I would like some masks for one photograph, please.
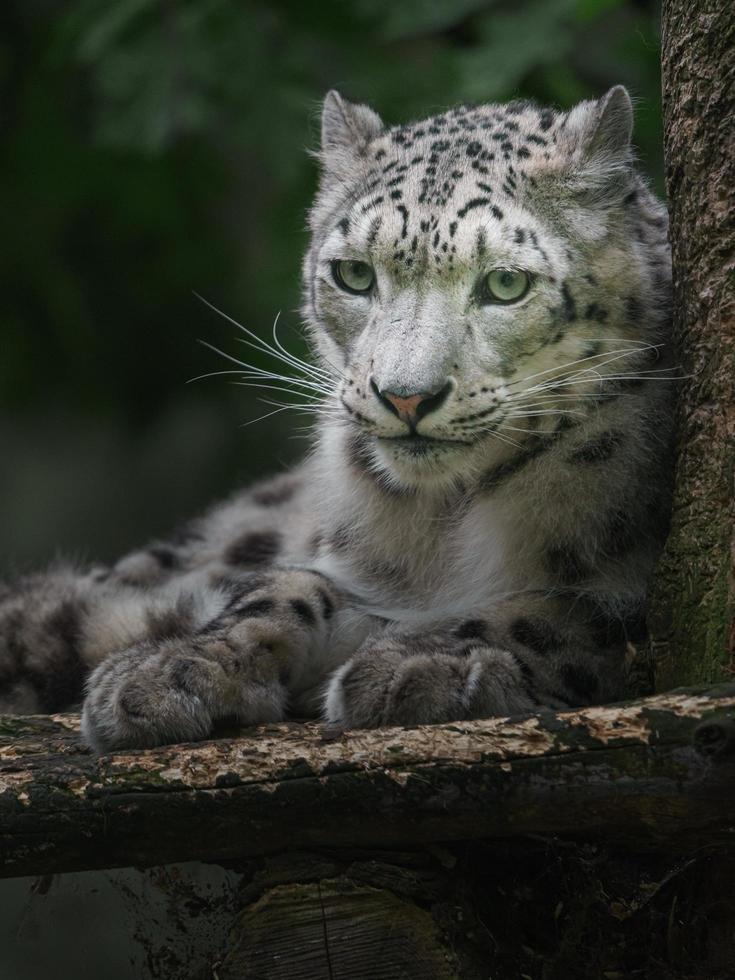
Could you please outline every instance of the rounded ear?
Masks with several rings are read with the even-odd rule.
[[[356,156],[360,155],[364,148],[370,141],[383,133],[385,128],[379,116],[366,105],[354,104],[342,98],[337,91],[331,90],[326,96],[323,105],[321,123],[321,154],[323,161],[327,164],[331,153],[343,154],[349,151]]]
[[[569,111],[564,129],[564,142],[580,162],[598,159],[629,159],[633,126],[633,107],[629,94],[623,85],[613,87],[598,100],[581,102]]]
[[[627,90],[621,84],[612,88],[598,100],[581,102],[569,112],[560,130],[557,148],[567,188],[579,203],[589,206],[609,207],[615,205],[629,192],[634,175],[631,139],[633,128],[633,105]]]

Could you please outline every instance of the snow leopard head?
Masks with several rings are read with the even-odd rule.
[[[669,279],[665,213],[636,171],[631,143],[633,112],[628,92],[618,85],[597,101],[584,101],[565,113],[524,102],[456,108],[418,122],[387,128],[373,110],[328,93],[322,110],[321,181],[310,218],[312,241],[304,265],[304,315],[325,368],[334,372],[334,413],[357,431],[369,463],[402,486],[441,485],[466,476],[594,408],[595,398],[609,396],[623,375],[635,378],[648,362],[666,313]]]

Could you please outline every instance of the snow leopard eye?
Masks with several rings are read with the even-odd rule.
[[[499,269],[493,269],[485,277],[482,284],[482,290],[484,301],[505,304],[517,302],[527,294],[531,282],[529,274],[521,270]]]
[[[373,285],[375,278],[374,270],[368,263],[357,260],[335,260],[332,264],[332,274],[337,285],[346,291],[355,294],[365,294],[369,292]]]

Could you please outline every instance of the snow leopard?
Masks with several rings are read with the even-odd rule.
[[[303,316],[314,357],[302,363],[279,340],[270,347],[281,370],[252,369],[250,377],[283,379],[315,406],[314,446],[300,466],[235,494],[174,532],[106,566],[61,564],[5,584],[0,591],[0,709],[9,712],[56,712],[82,705],[82,737],[99,753],[209,738],[231,721],[243,726],[317,716],[339,729],[433,724],[570,709],[624,697],[626,650],[644,639],[646,587],[666,529],[670,503],[672,420],[670,329],[671,276],[666,211],[641,175],[632,146],[633,107],[625,87],[618,87],[563,112],[528,101],[456,106],[415,122],[387,126],[373,109],[329,92],[322,107],[318,189],[309,216],[310,241],[303,265]]]

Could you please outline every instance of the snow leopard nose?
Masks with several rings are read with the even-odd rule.
[[[371,378],[371,387],[376,396],[385,406],[390,411],[412,427],[415,427],[419,420],[442,405],[451,391],[452,386],[449,380],[440,390],[433,392],[423,392],[400,395],[390,391],[381,391]]]

